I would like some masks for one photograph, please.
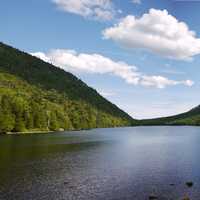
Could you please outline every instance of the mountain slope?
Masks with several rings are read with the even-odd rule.
[[[136,122],[130,116],[98,94],[97,91],[89,87],[83,82],[73,75],[65,71],[28,54],[20,51],[2,43],[0,43],[0,132],[17,131],[15,132],[35,130],[60,130],[83,129],[101,127],[126,126]]]
[[[153,119],[141,120],[140,123],[142,125],[195,125],[200,125],[200,106],[197,106],[189,111],[181,114],[168,117],[158,118]]]

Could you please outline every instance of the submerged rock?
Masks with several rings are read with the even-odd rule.
[[[195,184],[192,182],[186,182],[186,185],[189,187],[191,187]]]
[[[157,200],[159,198],[155,195],[150,195],[149,198],[149,200]]]
[[[69,183],[70,182],[66,181],[65,180],[64,185],[68,185]]]

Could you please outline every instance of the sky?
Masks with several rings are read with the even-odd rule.
[[[102,95],[128,113],[133,117],[138,119],[151,118],[173,115],[187,111],[200,104],[200,59],[200,27],[199,23],[200,15],[199,11],[200,7],[200,1],[184,0],[21,0],[19,1],[7,0],[0,2],[0,41],[1,41],[38,57],[76,75],[89,85],[96,89]]]

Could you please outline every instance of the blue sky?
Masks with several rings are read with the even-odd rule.
[[[19,1],[7,0],[0,3],[0,22],[1,26],[0,37],[1,41],[28,52],[75,74],[89,85],[97,89],[100,93],[136,118],[149,118],[172,115],[186,111],[199,104],[200,104],[200,82],[199,78],[200,70],[200,34],[199,15],[200,2],[196,1],[144,0],[51,0],[21,0]]]

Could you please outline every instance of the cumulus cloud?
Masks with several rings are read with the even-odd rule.
[[[194,83],[194,82],[190,80],[180,81],[171,80],[165,77],[161,76],[146,76],[146,75],[142,77],[141,84],[145,86],[155,86],[159,88],[165,88],[167,86],[171,86],[181,84],[188,86],[192,86]]]
[[[175,17],[169,14],[167,10],[162,10],[150,9],[148,13],[144,14],[141,18],[137,18],[132,15],[130,15],[122,19],[119,23],[112,27],[105,29],[103,33],[105,39],[110,39],[123,46],[127,48],[134,49],[144,49],[165,57],[173,59],[182,60],[186,60],[190,59],[194,56],[200,54],[200,38],[197,38],[196,33],[190,30],[186,23],[178,21]]]
[[[114,8],[111,0],[52,0],[58,7],[67,12],[83,16],[84,17],[86,17],[99,20],[110,20],[114,17],[115,13],[116,12]]]
[[[104,74],[108,74],[119,77],[124,80],[129,84],[136,85],[140,85],[148,87],[164,88],[167,86],[181,85],[180,84],[187,86],[192,86],[193,84],[192,80],[179,81],[171,80],[165,77],[161,76],[148,76],[140,72],[136,66],[127,64],[126,62],[120,61],[115,61],[107,57],[103,56],[99,54],[88,54],[82,53],[78,54],[75,50],[58,49],[54,49],[46,53],[40,52],[32,53],[32,55],[37,57],[45,61],[53,64],[65,70],[66,71],[82,73]]]
[[[102,96],[107,97],[115,96],[117,94],[113,92],[102,91],[104,90],[98,92],[102,95]]]

